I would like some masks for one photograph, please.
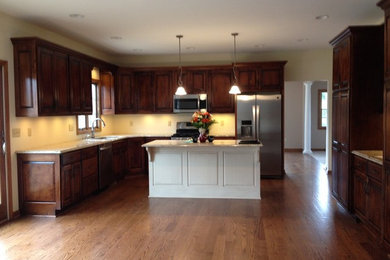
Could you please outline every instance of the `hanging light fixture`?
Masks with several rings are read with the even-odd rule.
[[[176,35],[176,36],[179,40],[179,72],[178,83],[178,87],[175,93],[175,95],[185,95],[187,94],[186,91],[183,86],[182,78],[182,74],[181,57],[181,37],[182,39],[183,35]]]
[[[241,92],[239,88],[237,83],[236,68],[236,35],[237,37],[238,33],[231,33],[231,34],[234,38],[234,56],[233,71],[233,75],[234,79],[233,84],[230,89],[229,94],[240,94]]]

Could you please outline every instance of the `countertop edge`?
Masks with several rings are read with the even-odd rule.
[[[365,154],[366,150],[354,150],[352,151],[351,152],[351,153],[357,156],[361,157],[370,161],[376,163],[380,165],[383,165],[383,161],[375,157],[371,156],[366,153]],[[378,150],[371,150],[374,151],[380,151]]]

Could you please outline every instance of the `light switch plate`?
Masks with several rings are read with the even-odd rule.
[[[32,130],[33,129],[29,128],[27,130],[27,136],[31,137],[32,135]]]
[[[68,126],[69,132],[72,132],[74,129],[72,124],[69,124]]]

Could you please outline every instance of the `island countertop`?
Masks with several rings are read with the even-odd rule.
[[[214,140],[214,141],[210,143],[211,142],[199,143],[201,142],[195,143],[183,140],[154,140],[143,145],[141,146],[146,148],[153,147],[166,147],[164,148],[172,147],[176,147],[178,148],[183,147],[187,148],[194,147],[259,147],[263,145],[261,144],[239,144],[239,140]]]

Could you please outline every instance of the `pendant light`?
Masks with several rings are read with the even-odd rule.
[[[185,95],[187,94],[186,91],[183,86],[182,78],[182,74],[181,57],[181,37],[182,39],[183,35],[176,35],[176,36],[179,40],[179,72],[178,83],[178,87],[175,93],[175,95]]]
[[[231,33],[231,34],[234,38],[234,56],[233,71],[233,75],[234,79],[233,84],[230,89],[229,94],[234,94],[234,95],[238,94],[242,93],[241,92],[239,88],[237,83],[236,68],[236,36],[239,34],[237,33]]]

